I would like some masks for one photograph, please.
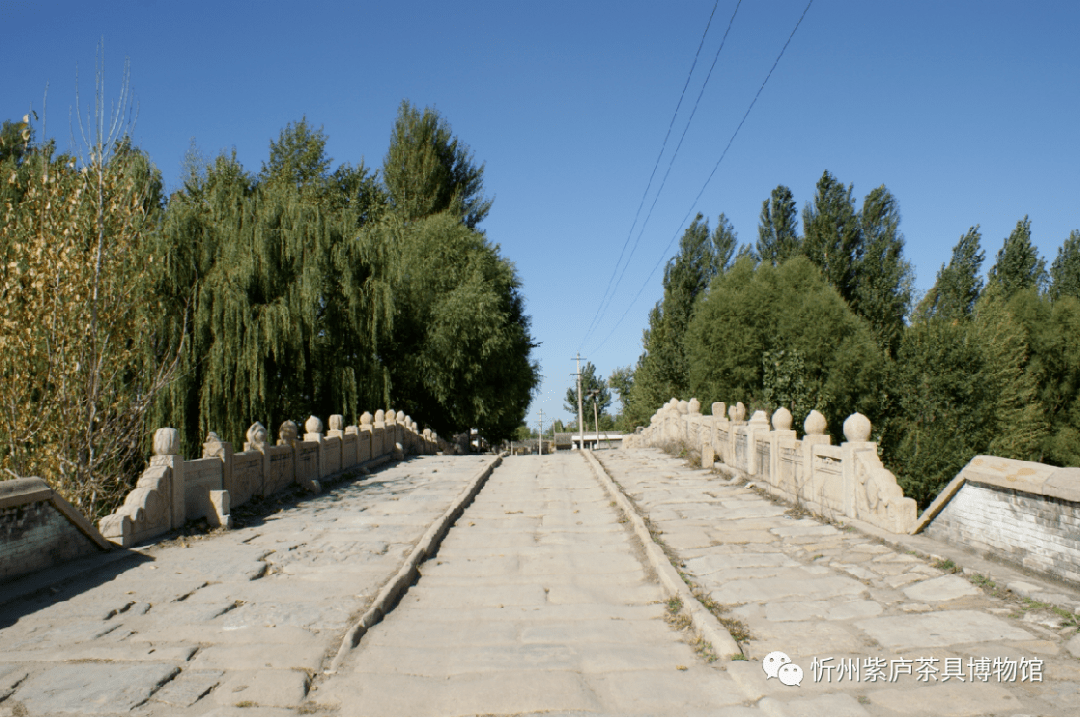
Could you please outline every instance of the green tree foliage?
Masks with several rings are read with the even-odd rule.
[[[395,145],[387,155],[414,169],[449,147],[452,172],[470,179],[435,214],[420,213],[438,205],[444,188],[431,185],[432,196],[402,195],[400,175],[397,202],[371,169],[344,164],[332,170],[324,133],[304,120],[289,124],[270,146],[269,157],[256,177],[246,173],[233,157],[219,156],[211,167],[192,160],[183,189],[172,197],[160,236],[168,270],[159,277],[159,291],[169,299],[172,330],[191,335],[183,375],[157,407],[156,422],[180,427],[187,453],[196,451],[202,436],[212,429],[238,442],[255,419],[274,429],[284,420],[341,413],[354,422],[363,411],[383,407],[404,408],[414,420],[447,436],[474,427],[491,442],[509,437],[521,422],[538,379],[520,284],[514,268],[461,216],[462,206],[477,220],[490,204],[476,199],[482,170],[468,164],[468,154],[432,110],[420,115],[404,107],[398,130],[411,118],[431,126],[439,143]]]
[[[771,192],[770,199],[763,201],[758,230],[759,236],[756,247],[756,252],[761,261],[770,263],[775,266],[780,264],[789,257],[799,253],[801,246],[801,240],[798,234],[796,205],[790,189],[783,185],[779,185]]]
[[[632,432],[635,427],[630,424],[626,409],[634,380],[634,371],[632,366],[615,368],[607,380],[608,386],[616,392],[621,406],[620,412],[614,418],[615,427],[624,432]]]
[[[1046,288],[1047,278],[1044,260],[1038,256],[1038,250],[1031,244],[1030,221],[1026,215],[1005,240],[1002,248],[997,254],[995,263],[991,268],[988,275],[989,282],[1000,285],[1004,298],[1008,299],[1016,292],[1022,289],[1033,288],[1041,291]]]
[[[388,370],[392,396],[408,408],[410,415],[445,435],[472,427],[493,443],[507,439],[524,418],[539,378],[537,365],[529,359],[535,345],[529,331],[530,319],[524,312],[524,300],[516,271],[480,233],[464,225],[450,210],[406,225],[393,217],[377,229],[383,245],[393,248],[393,265],[397,267],[392,292],[394,309],[392,334],[380,354]]]
[[[941,266],[934,286],[921,301],[915,312],[916,316],[925,320],[936,318],[952,321],[970,318],[984,285],[979,272],[986,255],[980,248],[981,234],[977,225],[970,228],[953,248],[949,264]]]
[[[738,260],[732,270],[716,280],[687,331],[687,356],[689,363],[689,393],[705,403],[742,401],[750,405],[774,410],[779,403],[789,402],[797,423],[814,407],[824,414],[835,432],[850,413],[860,411],[875,421],[881,417],[886,360],[874,340],[867,322],[856,316],[810,261],[796,256],[778,267],[765,263],[756,268],[749,259]]]
[[[373,354],[381,337],[378,325],[390,325],[393,308],[387,300],[389,277],[378,261],[379,249],[361,229],[357,206],[341,193],[342,186],[379,197],[372,173],[360,167],[352,183],[341,183],[329,172],[330,160],[325,153],[325,136],[302,121],[288,125],[270,148],[270,159],[257,179],[246,174],[233,157],[220,156],[201,176],[195,172],[171,202],[160,241],[172,254],[168,273],[159,278],[161,289],[172,301],[174,327],[185,322],[192,336],[185,374],[163,402],[155,419],[180,428],[186,451],[193,451],[210,429],[239,441],[252,421],[260,420],[273,429],[284,420],[342,412],[354,421],[361,403],[371,407],[388,399],[386,375]],[[197,286],[195,297],[185,296],[183,287]]]
[[[802,245],[802,253],[819,267],[826,280],[836,288],[845,301],[852,303],[856,295],[856,276],[863,253],[862,226],[856,213],[851,184],[847,188],[826,170],[817,185],[813,204],[807,204],[803,211],[804,239]]]
[[[1008,435],[1020,444],[1004,448],[1017,458],[1027,457],[1042,462],[1065,466],[1080,466],[1080,302],[1067,295],[1053,301],[1031,289],[1017,291],[1004,307],[1009,317],[1024,330],[1019,340],[995,347],[997,351],[1026,349],[1025,353],[1012,357],[1013,363],[1023,370],[1025,384],[1019,389],[1024,393],[1013,403],[1018,406],[1017,423],[1024,431],[1010,431]]]
[[[859,214],[863,246],[863,251],[856,268],[856,283],[851,301],[853,310],[868,321],[878,344],[892,356],[898,347],[911,304],[913,277],[912,266],[903,258],[904,238],[899,229],[900,217],[898,204],[894,196],[882,185],[866,196]]]
[[[493,202],[483,197],[483,166],[474,165],[468,146],[453,136],[449,124],[433,108],[417,109],[406,100],[401,104],[383,167],[383,179],[396,212],[405,220],[409,221],[448,210],[460,218],[467,227],[474,228],[485,218]]]
[[[634,371],[634,381],[624,411],[628,421],[635,425],[647,424],[652,413],[669,398],[684,396],[689,388],[687,363],[684,351],[684,336],[693,314],[713,279],[723,270],[736,239],[725,218],[722,214],[717,232],[710,234],[708,221],[699,213],[681,237],[679,252],[664,268],[664,298],[650,311],[650,322],[644,336],[644,351]]]
[[[721,213],[718,218],[716,227],[712,234],[711,238],[714,255],[714,266],[717,273],[725,272],[731,267],[738,244],[738,240],[732,224],[725,214]]]
[[[933,319],[915,323],[905,331],[897,356],[896,368],[892,380],[896,405],[883,445],[884,463],[895,473],[904,493],[924,508],[970,459],[988,446],[992,427],[992,390],[980,377],[985,359],[974,328],[969,324]]]
[[[610,407],[612,400],[611,392],[606,381],[597,374],[595,366],[590,362],[586,362],[581,371],[582,405],[587,424],[592,423],[588,420],[592,415],[593,398],[591,392],[597,391],[596,400],[598,410],[602,415]],[[571,424],[576,423],[578,414],[578,402],[577,381],[575,377],[573,384],[567,390],[564,401],[564,408],[572,417]]]
[[[906,494],[925,507],[968,461],[979,453],[1023,460],[1045,460],[1045,448],[1053,443],[1052,427],[1056,422],[1062,438],[1071,436],[1067,402],[1060,401],[1049,423],[1039,393],[1047,391],[1050,370],[1062,373],[1062,367],[1043,367],[1048,346],[1040,347],[1037,342],[1052,341],[1037,329],[1050,307],[1031,288],[1006,301],[1002,286],[992,283],[978,300],[970,322],[946,315],[917,320],[904,334],[893,378],[895,409],[883,451]],[[1068,392],[1068,382],[1077,380],[1075,364],[1070,375],[1055,381]]]
[[[1050,270],[1051,283],[1049,290],[1050,296],[1056,300],[1066,296],[1080,299],[1080,230],[1073,230],[1060,248]]]

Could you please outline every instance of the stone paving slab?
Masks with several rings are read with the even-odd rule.
[[[706,663],[688,644],[686,635],[664,623],[666,594],[644,558],[643,550],[579,453],[507,458],[444,540],[437,553],[421,566],[421,577],[382,622],[371,628],[335,674],[318,678],[309,698],[322,710],[347,715],[602,714],[736,714],[748,711],[742,692],[719,665]]]
[[[341,482],[322,495],[305,498],[240,530],[167,541],[137,549],[130,558],[83,571],[73,564],[69,579],[21,598],[0,598],[0,716],[24,712],[34,715],[175,715],[295,712],[305,701],[310,680],[336,651],[355,618],[401,565],[432,523],[439,519],[495,458],[490,456],[425,456],[384,467],[363,480]]]
[[[740,644],[748,660],[727,663],[727,671],[754,710],[769,715],[976,715],[996,714],[1073,715],[1080,713],[1080,648],[1075,619],[1047,609],[1033,610],[979,576],[950,573],[923,555],[948,556],[956,554],[921,537],[893,536],[858,525],[821,523],[718,473],[693,468],[652,448],[595,453],[641,515],[648,516],[685,575],[750,633]],[[804,672],[801,685],[789,686],[765,675],[762,660],[772,651],[783,651]],[[837,680],[840,661],[859,666],[859,680]],[[1051,597],[1055,590],[1032,580],[1021,595]],[[885,676],[870,680],[866,665],[883,663]],[[964,676],[942,680],[947,662]],[[987,569],[983,560],[980,569],[1008,576],[1008,569]],[[919,665],[934,666],[920,678]],[[1072,600],[1066,590],[1056,589],[1066,601]]]

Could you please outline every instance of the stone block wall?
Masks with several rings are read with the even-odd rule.
[[[1033,462],[1026,462],[987,456],[976,456],[941,493],[920,518],[916,530],[948,543],[1009,560],[1030,570],[1074,582],[1080,582],[1080,468],[1059,468]]]
[[[0,482],[0,576],[1,583],[78,558],[99,553],[108,549],[109,545],[86,519],[50,488],[44,480],[34,477]]]

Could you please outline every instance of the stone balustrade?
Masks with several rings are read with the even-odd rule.
[[[255,497],[272,495],[295,484],[312,491],[321,491],[321,480],[351,469],[413,454],[429,454],[451,450],[451,445],[426,428],[422,431],[403,411],[379,410],[373,415],[365,411],[358,426],[345,426],[342,415],[331,415],[326,433],[321,419],[311,416],[305,423],[302,438],[297,423],[286,420],[279,428],[277,444],[271,444],[265,427],[257,421],[248,429],[243,452],[234,452],[233,446],[210,431],[204,443],[202,458],[186,459],[180,455],[178,430],[171,428],[157,429],[154,440],[154,456],[120,509],[98,521],[99,532],[112,543],[127,547],[179,528],[187,521],[205,518],[212,527],[229,526],[231,507],[241,505]]]
[[[871,427],[868,418],[856,412],[844,422],[845,443],[832,447],[825,418],[818,411],[811,411],[804,423],[804,436],[800,440],[792,427],[792,416],[788,409],[781,407],[769,418],[764,411],[757,411],[746,421],[746,407],[740,402],[729,407],[723,402],[713,403],[711,415],[702,414],[699,400],[681,401],[673,399],[653,415],[650,426],[624,439],[624,447],[665,446],[679,442],[700,453],[703,467],[711,468],[716,460],[767,485],[770,491],[824,515],[855,518],[896,533],[909,533],[916,527],[917,507],[915,500],[905,497],[893,474],[885,469],[878,457],[876,443],[869,441]]]

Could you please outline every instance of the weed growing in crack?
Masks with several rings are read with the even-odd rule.
[[[691,586],[693,595],[728,631],[736,642],[741,645],[754,639],[747,625],[740,620],[727,615],[732,606],[717,603],[707,594],[698,588]]]
[[[713,663],[719,659],[711,643],[699,636],[693,645],[695,652],[704,660],[708,663]]]
[[[1022,609],[1017,613],[1016,617],[1022,616],[1022,614],[1032,610],[1043,610],[1051,612],[1063,619],[1061,627],[1080,627],[1080,615],[1074,614],[1066,609],[1061,608],[1038,600],[1027,598],[1021,599]]]
[[[946,573],[951,574],[959,573],[963,570],[950,559],[946,559],[942,560],[939,560],[933,564],[934,567]]]

